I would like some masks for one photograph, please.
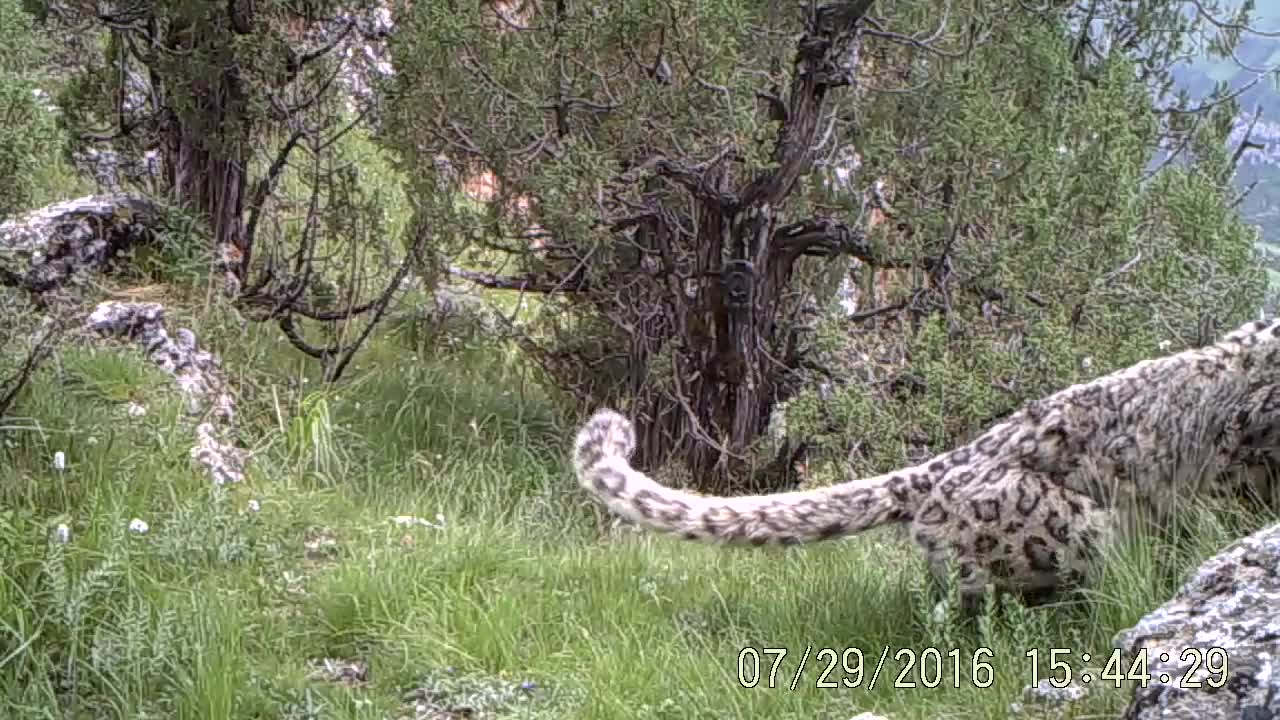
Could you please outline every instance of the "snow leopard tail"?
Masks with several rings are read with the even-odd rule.
[[[655,531],[676,534],[688,540],[733,544],[798,544],[851,535],[884,523],[909,521],[923,497],[933,488],[934,474],[917,468],[812,490],[765,495],[718,497],[701,495],[664,486],[631,467],[628,460],[636,445],[632,422],[613,410],[599,409],[576,435],[573,460],[579,482],[612,511]]]

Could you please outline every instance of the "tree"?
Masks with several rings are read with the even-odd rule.
[[[654,0],[607,4],[491,2],[482,17],[451,3],[415,4],[393,44],[398,107],[388,115],[384,136],[419,173],[422,193],[457,172],[492,171],[499,186],[497,201],[482,209],[439,202],[432,216],[480,244],[472,263],[517,263],[515,270],[455,268],[454,273],[485,285],[543,295],[542,336],[521,337],[555,380],[583,404],[622,403],[638,423],[637,465],[650,467],[677,455],[706,490],[718,491],[754,473],[760,485],[777,486],[798,449],[790,444],[760,467],[749,453],[776,406],[828,374],[814,322],[849,267],[901,269],[904,297],[841,322],[888,323],[919,345],[940,318],[943,349],[985,348],[998,375],[1040,356],[1052,369],[1014,388],[993,412],[1063,379],[1064,359],[1100,335],[1123,347],[1108,362],[1149,349],[1116,319],[1139,317],[1208,275],[1216,280],[1187,314],[1204,327],[1220,327],[1257,308],[1249,233],[1231,212],[1216,129],[1231,103],[1221,96],[1210,103],[1217,111],[1161,113],[1170,66],[1214,8],[1187,15],[1174,3],[1051,4],[1041,8],[895,2],[830,2],[789,14],[773,3]],[[1141,177],[1156,144],[1195,138],[1198,165],[1153,179]],[[1107,137],[1087,162],[1056,167],[1058,145],[1079,148],[1093,133]],[[1199,195],[1196,220],[1152,193],[1160,188],[1187,203]],[[1001,314],[995,332],[979,332],[984,315]],[[1049,287],[1055,268],[1070,271]]]
[[[8,215],[28,205],[36,191],[35,175],[40,167],[51,162],[58,135],[53,115],[43,105],[37,79],[41,77],[45,53],[34,33],[32,19],[19,0],[0,0],[0,26],[6,30],[0,37],[0,227]],[[40,364],[48,358],[63,328],[60,320],[39,325],[31,321],[25,298],[11,296],[0,286],[0,302],[8,309],[0,321],[0,419],[4,418]],[[0,263],[0,276],[6,270]]]
[[[567,387],[585,366],[607,367],[579,395],[631,396],[639,424],[642,464],[678,448],[693,467],[727,479],[745,467],[744,447],[757,435],[795,364],[796,335],[785,319],[803,305],[791,282],[801,256],[871,253],[859,231],[830,216],[789,221],[777,211],[795,193],[839,107],[831,98],[854,81],[860,40],[855,31],[870,2],[819,6],[801,22],[762,14],[744,3],[643,2],[597,6],[558,1],[525,13],[513,4],[497,6],[487,24],[446,4],[416,5],[396,44],[398,112],[389,114],[387,134],[418,168],[441,154],[457,167],[493,169],[504,201],[531,197],[530,213],[547,238],[538,253],[500,238],[510,213],[479,214],[440,205],[439,221],[481,229],[496,221],[499,237],[480,241],[490,248],[525,257],[525,275],[467,274],[485,284],[543,293],[575,309],[550,328],[557,333],[581,333],[582,347],[562,346],[539,353]],[[803,30],[798,45],[785,39],[785,30]]]
[[[23,9],[19,0],[0,0],[0,27],[7,29],[0,41],[0,222],[7,215],[26,207],[31,200],[33,187],[32,177],[41,163],[49,161],[48,149],[56,135],[53,116],[41,106],[41,91],[36,81],[42,70],[43,54],[33,30],[32,19]]]
[[[421,223],[410,223],[409,251],[392,278],[381,266],[369,271],[367,255],[386,241],[387,226],[377,188],[365,189],[344,145],[350,134],[365,129],[375,105],[368,90],[377,49],[388,29],[374,0],[261,1],[141,0],[109,4],[36,2],[47,27],[102,55],[81,60],[61,105],[78,145],[104,146],[136,168],[154,160],[157,173],[135,172],[134,184],[177,203],[205,222],[230,296],[251,319],[274,321],[298,349],[325,362],[327,377],[336,380],[423,249],[429,232]],[[353,342],[320,346],[305,338],[304,323],[341,324],[361,314],[373,319]],[[306,197],[296,215],[280,188],[288,180],[306,187]],[[386,288],[364,302],[358,296],[363,285],[380,282]],[[324,287],[340,282],[336,292]]]
[[[909,267],[873,309],[827,322],[816,345],[837,377],[859,378],[822,391],[813,382],[788,407],[788,432],[830,446],[853,445],[856,471],[873,473],[927,457],[967,439],[1029,400],[1165,352],[1206,343],[1257,313],[1267,284],[1254,247],[1256,233],[1236,213],[1231,178],[1237,153],[1226,142],[1236,108],[1226,95],[1209,99],[1198,113],[1184,111],[1193,101],[1161,99],[1162,68],[1186,49],[1175,41],[1157,53],[1150,43],[1137,42],[1141,52],[1106,51],[1132,31],[1122,22],[1082,34],[1079,19],[1068,13],[1005,13],[999,6],[968,10],[963,40],[945,54],[919,58],[929,76],[928,92],[893,93],[860,112],[864,172],[886,183],[885,220],[870,231],[873,244],[888,245]],[[1187,38],[1185,32],[1156,33],[1154,27],[1178,28],[1179,14],[1148,19],[1156,39]],[[902,84],[916,88],[924,82],[912,76]]]

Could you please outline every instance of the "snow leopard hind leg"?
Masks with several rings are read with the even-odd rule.
[[[1064,488],[1048,475],[1001,465],[984,469],[958,468],[958,475],[943,478],[911,523],[910,534],[924,552],[934,583],[945,592],[953,581],[962,616],[973,617],[983,610],[988,592],[1016,597],[1029,606],[1065,600],[1076,590],[1086,585],[1100,558],[1102,546],[1112,535],[1113,514],[1082,494]]]

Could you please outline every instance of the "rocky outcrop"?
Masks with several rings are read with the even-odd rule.
[[[143,197],[128,195],[93,195],[53,204],[0,223],[0,282],[36,293],[44,293],[67,284],[81,272],[98,272],[104,270],[113,258],[132,247],[152,241],[162,217],[162,210],[159,205]]]
[[[1157,718],[1280,720],[1280,523],[1235,543],[1197,569],[1189,582],[1168,602],[1141,620],[1136,626],[1117,635],[1114,643],[1129,659],[1145,648],[1152,680],[1145,688],[1135,684],[1134,695],[1123,717],[1135,720],[1153,720]],[[1219,665],[1225,657],[1225,672]]]
[[[158,303],[139,303],[110,301],[99,304],[86,320],[86,327],[100,335],[133,340],[140,346],[149,360],[174,377],[180,390],[187,399],[189,414],[208,414],[208,419],[196,426],[196,441],[191,450],[191,457],[205,469],[211,480],[218,485],[242,481],[246,454],[229,440],[235,418],[235,402],[217,358],[209,352],[198,348],[194,332],[180,327],[172,338],[165,327],[163,306]]]

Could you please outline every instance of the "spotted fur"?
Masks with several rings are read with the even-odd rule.
[[[817,489],[768,495],[715,497],[664,487],[628,464],[636,440],[630,421],[608,408],[597,411],[577,434],[573,459],[579,482],[614,512],[648,528],[694,540],[736,544],[803,543],[850,535],[885,523],[906,523],[936,576],[952,568],[957,573],[961,597],[968,607],[979,601],[986,587],[1043,597],[1082,580],[1101,544],[1139,508],[1157,517],[1198,492],[1221,493],[1228,482],[1257,482],[1245,466],[1280,449],[1280,322],[1250,322],[1210,345],[1146,361],[1031,402],[969,443],[913,467]]]

